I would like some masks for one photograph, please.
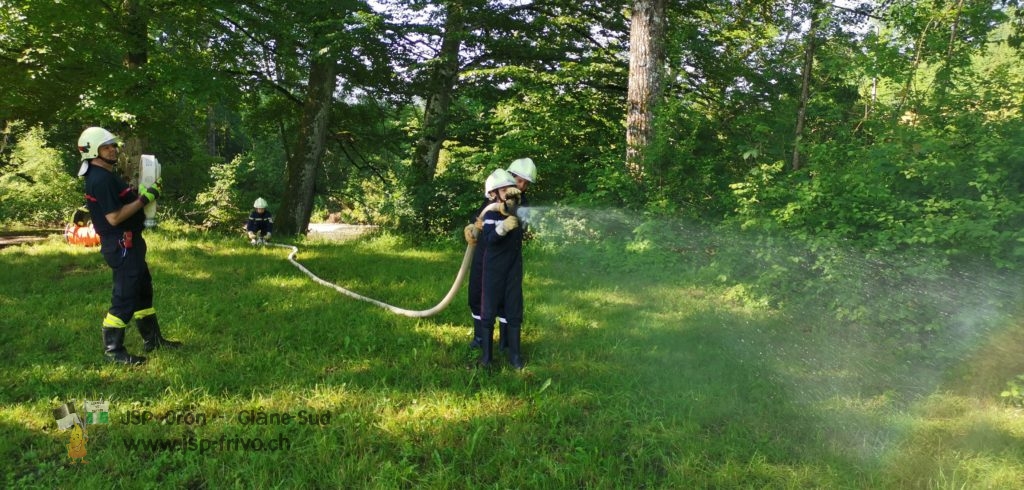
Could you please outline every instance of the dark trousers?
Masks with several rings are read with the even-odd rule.
[[[492,338],[495,320],[502,316],[508,321],[501,325],[501,342],[509,347],[510,354],[518,356],[520,348],[519,341],[524,308],[522,286],[523,275],[521,263],[505,267],[485,267],[482,280],[483,288],[481,311],[481,319],[482,335],[485,340]]]
[[[112,270],[113,284],[111,306],[108,312],[128,325],[136,311],[153,307],[153,293],[152,278],[146,262],[146,243],[140,232],[133,235],[131,248],[124,248],[121,235],[103,236],[101,240],[101,253]]]

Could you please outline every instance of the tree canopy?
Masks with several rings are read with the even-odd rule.
[[[22,155],[48,155],[17,145],[27,142],[58,150],[49,163],[70,175],[77,165],[72,143],[85,126],[104,125],[133,145],[127,159],[153,152],[165,166],[166,212],[207,227],[234,227],[255,196],[269,199],[286,233],[301,233],[310,221],[335,213],[347,220],[394,226],[413,233],[448,234],[469,217],[487,172],[526,155],[538,163],[540,181],[532,190],[534,202],[625,207],[663,216],[704,220],[825,241],[853,241],[871,250],[900,250],[920,243],[934,244],[941,258],[982,257],[1009,268],[1024,254],[1021,95],[1024,91],[1020,44],[1023,17],[1017,1],[968,2],[947,0],[709,2],[613,1],[513,1],[425,2],[420,0],[260,2],[130,0],[80,3],[22,0],[0,8],[0,170],[6,183],[41,168]],[[5,184],[1,221],[31,223],[54,213],[35,213]],[[635,30],[651,11],[662,17],[646,33],[654,56],[637,65]],[[630,87],[642,77],[655,82],[642,105],[633,105]]]

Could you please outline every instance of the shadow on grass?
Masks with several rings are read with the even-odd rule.
[[[897,412],[907,406],[899,380],[857,361],[858,338],[813,337],[806,317],[795,323],[783,313],[739,308],[694,281],[685,267],[672,261],[655,270],[626,259],[605,260],[575,248],[527,251],[525,350],[528,366],[522,373],[503,368],[487,372],[467,368],[477,354],[466,347],[469,325],[464,293],[439,317],[418,320],[401,317],[312,283],[286,261],[284,250],[246,248],[211,240],[161,247],[158,238],[150,250],[164,335],[186,341],[183,351],[158,351],[146,367],[128,369],[102,364],[98,325],[109,294],[109,274],[98,255],[45,249],[4,255],[0,303],[18,328],[0,329],[0,354],[10,360],[0,394],[5,419],[30,406],[35,427],[50,423],[42,407],[55,397],[104,395],[117,400],[115,418],[137,402],[165,411],[187,406],[230,414],[261,407],[269,411],[330,410],[336,418],[326,427],[250,428],[223,421],[204,428],[146,426],[135,432],[155,436],[261,434],[280,429],[297,441],[289,455],[231,453],[218,455],[217,461],[149,452],[142,467],[116,467],[108,476],[86,469],[102,481],[144,475],[158,467],[183,473],[179,482],[257,481],[355,486],[644,487],[785,487],[860,488],[884,486],[887,457],[907,438]],[[303,245],[298,259],[323,278],[405,307],[447,291],[463,250],[407,254],[354,243]],[[976,430],[978,444],[1005,451],[1014,436],[994,428]],[[0,432],[16,441],[35,440],[40,434],[22,425],[3,423]],[[24,455],[11,454],[22,474],[37,464]],[[60,465],[62,453],[43,452],[43,464]],[[111,457],[137,456],[134,452],[109,447]],[[128,349],[138,353],[142,344],[132,331]]]

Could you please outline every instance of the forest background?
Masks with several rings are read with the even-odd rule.
[[[803,1],[422,1],[418,0],[265,2],[124,0],[119,2],[26,1],[0,3],[0,223],[7,227],[60,225],[81,201],[74,144],[84,126],[102,125],[125,142],[122,169],[131,181],[140,153],[156,154],[163,165],[162,215],[205,230],[235,231],[258,195],[269,199],[281,236],[295,235],[332,214],[346,222],[378,225],[418,239],[454,237],[480,201],[481,182],[490,171],[523,156],[537,161],[540,179],[530,191],[532,201],[551,207],[621,210],[639,217],[628,232],[634,242],[673,254],[715,254],[715,245],[684,246],[678,234],[698,224],[707,236],[744,237],[759,268],[722,254],[715,258],[719,281],[738,285],[734,295],[750,303],[775,305],[822,297],[836,325],[871,324],[906,351],[925,351],[952,312],[945,296],[927,309],[916,307],[923,295],[882,293],[848,279],[866,262],[887,288],[924,291],[971,271],[1004,279],[1020,272],[1024,253],[1024,72],[1020,2],[963,0],[848,2]],[[987,300],[1011,303],[1018,298],[1004,295]]]
[[[171,331],[188,345],[184,354],[153,355],[150,372],[99,364],[95,332],[109,272],[92,251],[57,242],[2,250],[0,321],[11,375],[0,377],[0,453],[15,465],[7,486],[51,487],[74,477],[103,489],[128,476],[198,489],[210,482],[303,482],[311,486],[561,487],[1018,488],[1022,479],[1024,304],[1024,12],[1017,0],[740,1],[592,0],[17,1],[0,0],[0,229],[59,228],[82,202],[75,142],[85,126],[102,126],[123,138],[121,172],[132,182],[142,153],[162,162],[164,188],[152,259]],[[439,279],[463,248],[461,229],[479,204],[486,175],[524,156],[536,161],[540,178],[528,191],[539,215],[536,240],[526,246],[527,370],[488,376],[468,369],[464,304],[415,325],[350,300],[335,301],[268,250],[247,247],[238,231],[256,197],[265,197],[276,217],[275,239],[301,244],[303,259],[319,272],[410,303],[432,299]],[[115,448],[113,436],[167,437],[161,427],[113,427],[89,446],[97,464],[71,467],[49,413],[71,386],[86,394],[115,393],[160,408],[200,405],[229,414],[241,407],[337,408],[343,420],[326,430],[294,433],[303,444],[287,463],[259,455],[225,454],[209,460]],[[387,230],[380,236],[340,245],[299,238],[310,223],[330,219]],[[204,435],[236,434],[241,428],[213,424]]]

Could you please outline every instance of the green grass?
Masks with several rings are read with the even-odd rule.
[[[596,247],[590,242],[531,243],[526,246],[526,319],[523,338],[527,367],[522,373],[504,367],[488,372],[470,368],[477,353],[469,350],[470,324],[464,293],[443,313],[428,319],[409,319],[341,295],[310,280],[286,261],[286,249],[249,247],[240,240],[193,233],[171,236],[166,230],[148,234],[159,316],[166,337],[185,341],[184,350],[157,352],[144,367],[128,368],[103,363],[99,326],[110,298],[110,274],[96,250],[70,247],[55,238],[43,244],[0,249],[0,354],[5,359],[0,386],[0,456],[5,466],[3,487],[350,488],[359,487],[502,488],[1016,488],[1024,481],[1024,417],[997,397],[1006,380],[1023,371],[1024,333],[1013,319],[953,360],[914,366],[860,332],[827,328],[829,320],[782,309],[750,308],[735,300],[735,287],[708,285],[691,261],[660,255],[644,246]],[[405,309],[432,307],[449,288],[464,249],[456,243],[416,247],[394,237],[378,236],[345,243],[300,243],[299,260],[322,278]],[[90,427],[87,465],[71,464],[66,452],[68,433],[57,429],[50,410],[61,401],[100,398],[110,399],[112,424]],[[214,440],[237,438],[288,439],[288,450],[165,451],[125,449],[126,440],[190,438]],[[237,418],[245,410],[271,414],[330,413],[327,424],[246,425]],[[206,425],[120,422],[130,410],[203,414]],[[141,354],[141,340],[133,328],[127,336],[129,351]]]

